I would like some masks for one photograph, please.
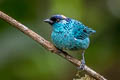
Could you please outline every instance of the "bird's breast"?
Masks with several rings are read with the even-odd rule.
[[[62,49],[67,48],[68,45],[69,47],[70,41],[70,35],[69,34],[71,33],[67,32],[52,32],[51,36],[52,40],[52,41],[57,48]],[[71,37],[72,37],[72,36],[71,35]]]

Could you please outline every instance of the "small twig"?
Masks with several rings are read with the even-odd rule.
[[[53,44],[46,40],[42,37],[33,31],[22,24],[11,17],[1,11],[0,12],[0,18],[12,25],[12,26],[17,28],[18,30],[22,31],[22,32],[30,37],[41,45],[48,50],[64,58],[68,61],[75,65],[75,66],[79,67],[81,63],[79,60],[73,57],[67,53],[63,51],[59,51]],[[93,70],[87,66],[85,66],[85,69],[84,69],[86,73],[87,74],[93,77],[98,80],[108,80],[102,76],[98,73]]]

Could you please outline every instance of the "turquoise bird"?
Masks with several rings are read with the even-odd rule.
[[[48,23],[52,26],[52,32],[51,36],[53,44],[59,49],[62,50],[82,50],[82,58],[81,62],[80,69],[84,69],[85,63],[84,55],[84,51],[89,47],[90,41],[89,36],[94,33],[96,32],[96,31],[90,28],[89,28],[83,24],[81,22],[71,18],[69,18],[63,15],[54,15],[50,18],[45,20],[44,21]]]

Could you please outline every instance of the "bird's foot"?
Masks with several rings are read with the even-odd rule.
[[[81,60],[80,69],[83,70],[85,69],[85,61],[83,60]]]
[[[77,68],[80,70],[84,70],[85,68],[85,61],[83,60],[81,60],[81,63],[79,67]]]

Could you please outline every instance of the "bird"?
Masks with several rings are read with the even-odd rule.
[[[52,26],[52,30],[51,37],[52,41],[56,48],[58,48],[60,50],[68,50],[75,51],[82,50],[82,54],[81,52],[82,55],[81,64],[79,68],[83,70],[84,70],[85,66],[85,60],[84,56],[85,50],[89,47],[90,41],[90,40],[89,36],[94,33],[97,32],[91,28],[88,28],[88,26],[86,26],[81,22],[77,20],[70,18],[60,14],[55,14],[57,15],[53,15],[49,18],[44,20],[44,22],[48,23]]]

